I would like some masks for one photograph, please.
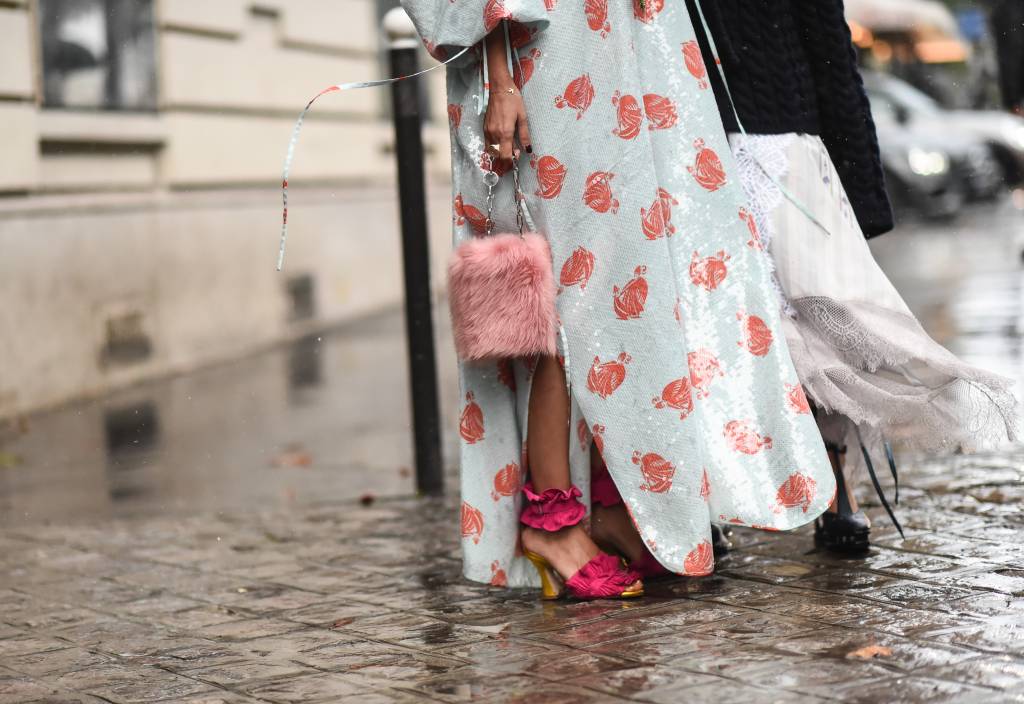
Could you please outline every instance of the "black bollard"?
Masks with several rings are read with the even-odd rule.
[[[440,440],[440,420],[432,319],[432,298],[430,284],[430,260],[424,179],[424,156],[418,78],[392,83],[393,114],[399,190],[405,293],[405,307],[417,491],[422,494],[435,495],[443,493],[444,484]],[[418,70],[418,43],[408,37],[393,37],[389,51],[392,77],[410,75]]]

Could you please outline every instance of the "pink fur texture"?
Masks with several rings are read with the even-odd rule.
[[[465,241],[455,249],[448,267],[449,299],[457,352],[462,360],[475,361],[540,354],[555,355],[557,316],[555,302],[556,291],[548,243],[542,235],[527,233],[523,239],[517,234],[502,234]]]

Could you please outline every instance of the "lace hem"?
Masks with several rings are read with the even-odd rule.
[[[789,303],[777,275],[774,259],[769,253],[772,237],[774,232],[771,222],[771,214],[782,202],[785,196],[776,184],[784,181],[789,171],[789,159],[787,152],[797,135],[790,133],[778,135],[754,135],[732,134],[729,139],[748,203],[749,210],[758,231],[770,274],[784,314],[793,317],[796,313]]]
[[[1011,391],[1012,381],[966,364],[929,337],[914,318],[867,304],[816,297],[791,301],[798,314],[796,320],[787,321],[787,339],[796,370],[808,396],[827,412],[840,414],[913,450],[931,451],[955,449],[978,450],[1021,437],[1017,402]]]

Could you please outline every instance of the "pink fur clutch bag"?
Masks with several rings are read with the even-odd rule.
[[[548,241],[536,232],[522,235],[516,234],[499,234],[465,241],[454,250],[448,269],[449,300],[457,353],[466,362],[538,355],[556,355],[557,316],[555,302],[556,291]]]

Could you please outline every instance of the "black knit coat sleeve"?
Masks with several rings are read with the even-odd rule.
[[[821,136],[844,185],[865,236],[871,237],[890,231],[894,225],[891,204],[886,190],[876,131],[868,100],[857,65],[857,59],[849,27],[845,19],[843,0],[791,0],[801,39],[814,80]]]

